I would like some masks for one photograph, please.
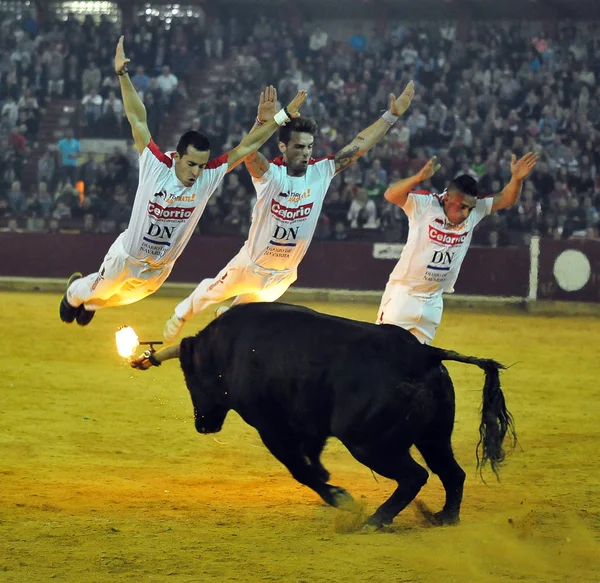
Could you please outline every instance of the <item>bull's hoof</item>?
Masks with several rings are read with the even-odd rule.
[[[368,523],[365,523],[361,530],[362,533],[368,534],[372,534],[381,531],[383,527],[381,526],[376,526],[367,522]]]
[[[340,487],[334,486],[329,486],[327,494],[323,498],[328,504],[337,508],[344,509],[352,507],[354,504],[354,500],[352,496],[344,489]]]
[[[458,514],[451,514],[443,510],[436,513],[434,513],[428,508],[426,504],[418,500],[415,500],[415,505],[420,515],[424,518],[426,522],[434,526],[451,525],[455,525],[460,523],[460,519]]]
[[[377,513],[376,513],[368,518],[363,528],[363,532],[372,532],[380,530],[385,527],[390,525],[392,521],[387,520]]]
[[[460,517],[457,515],[451,515],[442,511],[440,511],[434,515],[435,519],[439,525],[456,525],[460,524]]]

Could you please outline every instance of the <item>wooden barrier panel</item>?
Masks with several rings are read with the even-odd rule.
[[[115,235],[85,235],[18,233],[0,233],[0,276],[66,278],[74,271],[89,273],[97,271],[105,254],[114,240]],[[362,241],[326,242],[314,241],[299,268],[299,276],[296,286],[311,288],[365,290],[383,290],[397,259],[379,259],[374,257],[374,243]],[[529,250],[525,248],[492,248],[472,247],[467,254],[456,287],[456,293],[472,295],[527,297],[529,278]],[[184,283],[195,283],[207,277],[214,277],[238,251],[243,243],[243,239],[230,237],[208,237],[194,236],[180,257],[168,281]]]

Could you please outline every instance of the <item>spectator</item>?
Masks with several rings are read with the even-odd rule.
[[[84,96],[91,94],[93,90],[97,94],[99,93],[102,80],[102,74],[95,62],[90,62],[88,66],[84,69],[82,77],[82,88]]]
[[[165,65],[162,69],[162,74],[158,77],[157,82],[158,87],[162,93],[162,101],[169,106],[173,104],[173,97],[179,82],[176,76],[171,73],[169,66]]]
[[[8,94],[2,108],[1,113],[4,118],[5,115],[8,121],[11,126],[16,126],[19,114],[19,107],[12,94]]]
[[[369,199],[367,190],[364,188],[358,188],[348,211],[347,219],[352,228],[357,228],[374,229],[378,227],[377,214],[376,206],[373,200]]]
[[[140,95],[141,98],[144,99],[144,94],[148,89],[150,85],[150,78],[145,72],[143,66],[136,66],[136,74],[132,76],[131,81],[134,86]]]
[[[68,179],[71,183],[75,183],[77,179],[77,160],[80,155],[80,143],[74,136],[73,129],[69,128],[65,132],[65,137],[58,142],[58,147],[60,158],[60,178],[64,181]]]

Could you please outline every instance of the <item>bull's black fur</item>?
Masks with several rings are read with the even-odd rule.
[[[328,436],[338,437],[358,461],[380,474],[398,482],[397,489],[369,520],[370,525],[380,526],[391,523],[396,515],[411,502],[428,479],[428,472],[411,457],[409,449],[414,444],[431,470],[440,477],[446,492],[446,504],[435,516],[437,523],[458,523],[465,474],[454,458],[451,441],[455,412],[454,387],[442,360],[453,360],[479,366],[485,373],[480,434],[477,455],[479,469],[489,462],[495,473],[505,456],[502,442],[508,432],[514,439],[514,427],[500,386],[499,371],[504,366],[493,360],[476,358],[420,344],[409,332],[394,326],[373,324],[322,314],[306,308],[278,303],[255,303],[233,307],[195,336],[181,341],[180,362],[193,403],[197,430],[203,434],[220,431],[228,411],[232,408],[249,424],[257,429],[265,445],[288,469],[294,478],[313,489],[329,504],[337,506],[350,496],[344,489],[326,483],[330,476],[319,460]]]

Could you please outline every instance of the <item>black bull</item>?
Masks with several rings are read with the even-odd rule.
[[[479,445],[476,449],[479,469],[489,460],[494,473],[504,458],[503,441],[508,431],[515,438],[511,415],[506,408],[498,371],[505,367],[493,360],[475,358],[420,344],[411,334],[398,327],[372,324],[322,314],[306,308],[277,303],[253,303],[234,307],[211,323],[194,337],[183,338],[180,348],[180,362],[193,403],[196,429],[201,433],[214,433],[220,431],[229,410],[234,410],[250,425],[257,429],[264,444],[277,459],[286,466],[296,480],[314,490],[330,505],[337,506],[352,498],[344,489],[328,484],[329,474],[319,460],[328,436],[337,437],[356,459],[377,473],[398,482],[398,487],[367,521],[377,527],[388,524],[414,499],[428,478],[428,472],[411,457],[409,450],[413,444],[417,447],[431,471],[438,475],[447,494],[444,508],[432,517],[437,524],[458,523],[465,474],[454,458],[451,443],[455,414],[455,398],[453,384],[442,360],[452,360],[477,365],[485,371]]]

